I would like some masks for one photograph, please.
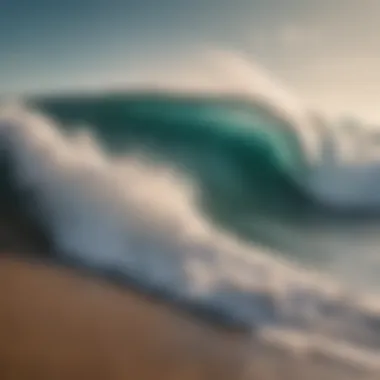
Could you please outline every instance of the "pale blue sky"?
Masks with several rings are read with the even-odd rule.
[[[328,110],[353,109],[370,117],[380,116],[378,104],[380,97],[380,0],[164,0],[0,0],[0,93],[31,91],[85,85],[98,81],[125,75],[142,66],[154,66],[156,57],[168,57],[199,46],[242,51],[249,57],[269,69],[275,76],[295,90],[298,95],[319,107]]]

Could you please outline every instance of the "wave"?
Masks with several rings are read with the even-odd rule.
[[[216,94],[209,93],[127,92],[80,96],[30,97],[20,106],[4,107],[0,113],[1,191],[3,201],[37,224],[54,246],[56,257],[139,286],[212,318],[250,328],[279,330],[278,335],[293,330],[312,336],[323,335],[332,347],[335,340],[375,353],[380,344],[379,313],[355,295],[367,298],[379,285],[373,259],[380,227],[376,212],[379,207],[375,134],[363,134],[350,125],[334,126],[308,110],[290,108],[281,100],[255,94],[231,94],[221,96],[219,87]]]

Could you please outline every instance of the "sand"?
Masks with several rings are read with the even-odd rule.
[[[102,283],[81,277],[66,269],[60,269],[3,256],[0,260],[0,376],[1,380],[14,379],[68,379],[73,380],[94,379],[236,379],[240,378],[243,365],[245,339],[237,333],[218,330],[182,315],[146,297]]]
[[[218,328],[185,314],[169,306],[127,289],[122,289],[103,281],[81,276],[72,270],[50,266],[15,256],[2,254],[0,258],[0,379],[77,380],[95,379],[120,380],[130,379],[143,380],[185,380],[212,379],[251,380],[344,379],[377,379],[371,373],[338,363],[320,355],[303,356],[245,333]]]

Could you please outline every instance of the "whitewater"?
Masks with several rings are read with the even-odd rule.
[[[176,303],[204,317],[243,327],[278,340],[284,339],[291,346],[295,340],[286,337],[297,335],[304,350],[322,350],[337,358],[376,370],[380,362],[379,254],[380,210],[380,166],[376,132],[361,124],[334,123],[303,105],[270,79],[264,71],[235,54],[214,54],[208,75],[214,75],[206,84],[188,79],[195,76],[188,68],[174,79],[164,76],[153,84],[145,77],[139,91],[128,90],[78,95],[27,96],[16,103],[3,103],[0,112],[0,154],[4,164],[2,194],[7,199],[10,187],[22,205],[22,213],[31,218],[51,240],[57,257],[109,277],[114,277]]]

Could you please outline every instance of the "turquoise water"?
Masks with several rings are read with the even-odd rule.
[[[312,200],[295,185],[292,176],[305,172],[306,163],[298,137],[290,125],[273,115],[263,106],[243,101],[224,99],[160,97],[152,95],[128,96],[120,96],[80,99],[45,100],[37,103],[38,107],[64,124],[66,128],[78,128],[84,124],[89,126],[101,140],[108,151],[112,153],[123,153],[127,151],[142,151],[147,155],[174,165],[191,177],[201,189],[200,201],[205,209],[212,215],[239,212],[250,212],[249,208],[266,213],[285,213],[289,216],[309,212],[313,207]],[[222,222],[218,216],[217,221]]]
[[[333,240],[332,247],[350,237],[353,229],[357,238],[362,236],[363,217],[358,219],[358,210],[332,209],[316,197],[307,184],[307,179],[313,175],[313,166],[308,160],[300,135],[291,121],[278,115],[271,105],[249,99],[226,97],[189,96],[141,93],[96,96],[51,98],[32,100],[31,104],[60,123],[60,128],[67,130],[89,129],[95,134],[109,154],[117,155],[140,151],[144,156],[170,165],[189,177],[198,190],[197,205],[206,217],[219,227],[227,230],[245,240],[266,244],[284,253],[310,260],[313,265],[324,263],[330,249],[323,244],[323,239]],[[363,223],[377,229],[377,218],[369,220],[368,214]],[[359,181],[354,176],[352,183]]]

